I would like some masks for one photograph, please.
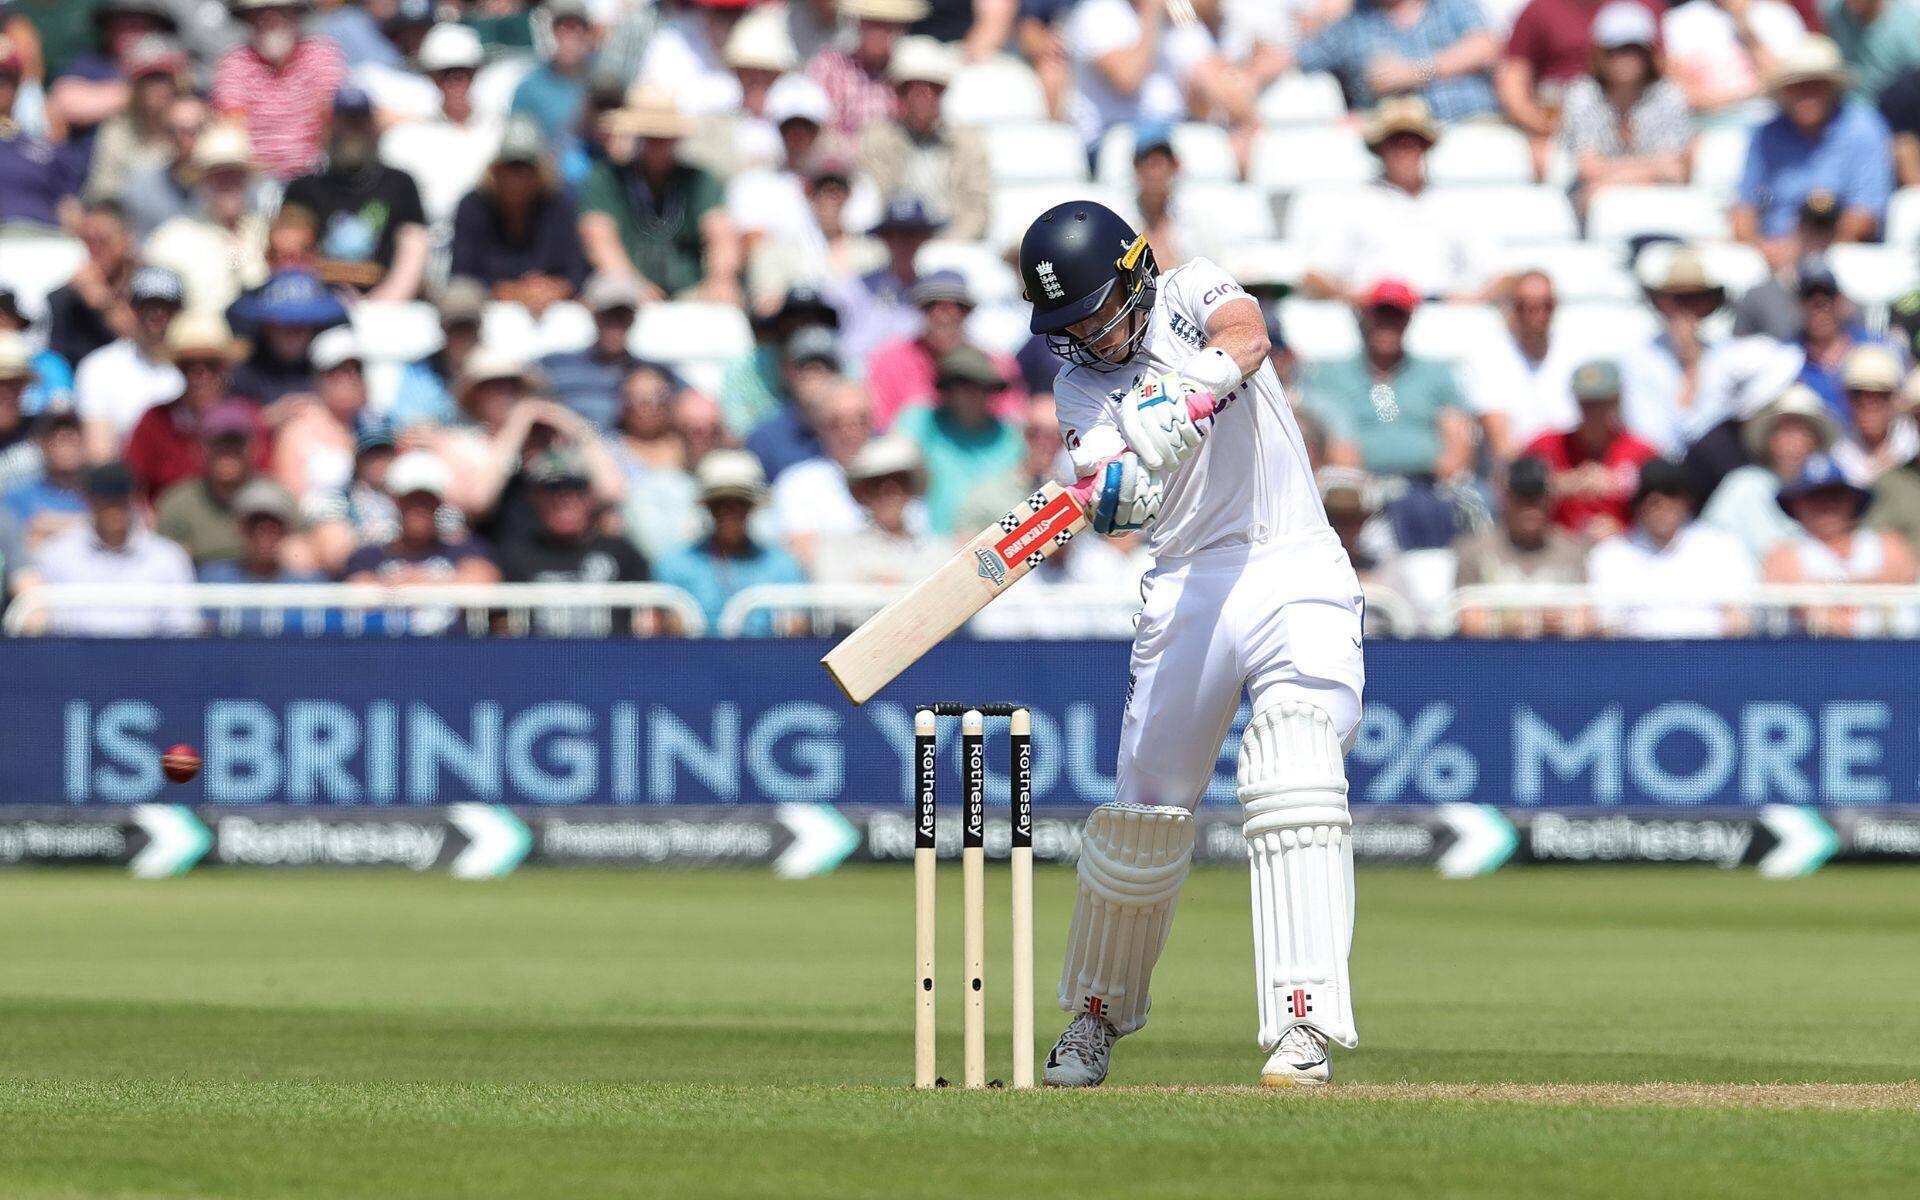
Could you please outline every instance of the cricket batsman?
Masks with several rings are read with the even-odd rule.
[[[1088,816],[1059,999],[1073,1019],[1048,1056],[1043,1077],[1048,1086],[1095,1086],[1106,1078],[1115,1041],[1145,1026],[1152,969],[1165,944],[1195,838],[1192,813],[1211,777],[1245,688],[1254,712],[1239,745],[1238,788],[1250,861],[1255,984],[1264,1085],[1323,1084],[1332,1077],[1328,1044],[1357,1045],[1347,969],[1355,911],[1345,755],[1360,717],[1363,683],[1361,588],[1320,502],[1301,435],[1271,364],[1261,308],[1220,267],[1201,258],[1161,275],[1144,237],[1100,203],[1073,200],[1044,212],[1024,234],[1019,262],[1034,331],[1063,362],[1054,387],[1062,435],[1079,476],[1100,469],[1091,522],[1105,536],[1145,530],[1153,556],[1131,654],[1117,768],[1117,797]],[[1197,424],[1184,401],[1195,391],[1216,396],[1214,416]]]

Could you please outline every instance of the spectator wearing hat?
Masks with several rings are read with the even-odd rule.
[[[516,87],[509,109],[509,116],[527,116],[537,124],[559,163],[578,151],[580,119],[587,103],[588,82],[593,69],[596,34],[585,0],[550,0],[544,6],[549,23],[549,36],[543,47],[544,61],[532,69]]]
[[[768,161],[742,168],[729,178],[726,185],[726,208],[742,239],[744,253],[751,256],[764,245],[791,245],[818,253],[824,238],[808,203],[809,181],[833,170],[850,183],[850,166],[840,161],[829,167],[818,147],[820,129],[827,118],[827,100],[819,85],[801,75],[786,75],[771,86],[767,97],[765,130],[774,134]],[[743,24],[741,28],[765,28],[776,15],[770,10],[766,19]],[[738,135],[751,136],[744,124]]]
[[[536,457],[527,467],[528,497],[537,522],[532,528],[502,538],[497,547],[497,557],[505,582],[592,584],[647,581],[651,576],[646,561],[630,541],[603,533],[598,526],[598,502],[592,492],[585,465],[576,453],[554,448]],[[548,608],[535,611],[532,631],[541,636],[603,636],[610,631],[640,633],[651,627],[629,610]]]
[[[123,465],[108,464],[92,468],[85,481],[88,520],[47,539],[14,579],[16,594],[42,584],[85,584],[114,585],[134,590],[154,585],[184,584],[194,581],[191,561],[179,546],[145,528],[134,506],[135,480]],[[199,615],[190,607],[146,604],[124,608],[84,607],[47,613],[45,632],[71,636],[147,636],[195,633],[200,627]]]
[[[1852,96],[1873,104],[1903,71],[1920,67],[1920,9],[1909,0],[1823,0],[1819,8],[1826,31],[1836,44],[1852,78]]]
[[[887,264],[833,290],[842,325],[842,364],[849,375],[864,376],[870,355],[885,342],[917,335],[923,321],[909,294],[920,277],[915,263],[918,252],[940,228],[919,199],[909,196],[896,198],[889,203],[880,221],[869,231],[885,246]]]
[[[1514,277],[1500,298],[1506,334],[1467,349],[1462,381],[1469,402],[1480,423],[1483,441],[1495,462],[1505,463],[1540,434],[1568,430],[1578,423],[1578,409],[1571,390],[1571,378],[1581,360],[1579,348],[1566,337],[1554,337],[1554,319],[1558,306],[1556,287],[1544,271],[1525,271]]]
[[[1849,357],[1858,346],[1887,344],[1867,329],[1850,300],[1841,292],[1837,279],[1824,259],[1803,261],[1798,268],[1799,328],[1795,341],[1804,355],[1800,378],[1828,403],[1844,425],[1851,417],[1844,392],[1843,369]]]
[[[1911,412],[1911,398],[1902,394],[1903,366],[1898,356],[1884,345],[1866,344],[1853,348],[1842,363],[1840,375],[1850,421],[1832,447],[1831,458],[1852,484],[1871,489],[1884,474],[1920,455],[1920,431]]]
[[[917,443],[928,470],[927,504],[929,527],[936,535],[949,536],[962,531],[961,513],[975,493],[988,492],[1002,498],[1009,488],[1008,477],[1019,471],[1025,459],[1025,446],[1019,429],[995,416],[991,406],[994,395],[1006,387],[1006,377],[982,351],[964,344],[941,357],[935,368],[936,403],[932,408],[909,409],[894,423],[894,430]]]
[[[79,211],[77,231],[87,256],[68,282],[47,296],[48,345],[67,361],[76,364],[94,351],[132,333],[135,323],[128,290],[138,265],[133,241],[123,209],[111,199],[86,202]],[[0,212],[6,212],[9,168],[0,161]],[[4,72],[0,72],[0,98],[4,95]],[[7,151],[0,146],[1,160]]]
[[[246,30],[246,42],[222,55],[214,71],[211,102],[217,112],[246,126],[252,140],[256,162],[269,177],[285,183],[316,168],[321,162],[328,115],[345,78],[346,65],[339,47],[328,37],[303,35],[300,24],[307,6],[304,0],[228,0]]]
[[[1527,445],[1525,453],[1542,461],[1549,468],[1554,522],[1591,542],[1618,532],[1628,523],[1629,507],[1642,465],[1658,457],[1657,450],[1629,433],[1621,415],[1621,376],[1615,362],[1596,360],[1582,364],[1572,375],[1571,388],[1579,409],[1578,423],[1568,432],[1543,434]]]
[[[1363,586],[1390,586],[1389,581],[1396,579],[1399,553],[1391,523],[1379,517],[1377,487],[1366,471],[1353,466],[1326,465],[1316,471],[1315,481],[1327,519]]]
[[[1683,0],[1661,16],[1661,34],[1669,75],[1684,89],[1691,108],[1703,121],[1715,124],[1757,125],[1773,114],[1765,99],[1767,81],[1781,57],[1792,52],[1807,35],[1807,26],[1796,6],[1779,0]]]
[[[351,65],[345,86],[363,90],[371,97],[383,127],[430,116],[437,108],[436,90],[419,64],[423,45],[435,22],[435,0],[377,0],[381,16],[377,32],[385,52]]]
[[[1737,337],[1759,334],[1781,341],[1793,341],[1800,331],[1801,315],[1798,293],[1800,264],[1824,264],[1834,240],[1842,206],[1831,191],[1816,189],[1802,202],[1785,260],[1771,270],[1767,277],[1741,295],[1735,305],[1733,334]]]
[[[746,11],[734,24],[724,43],[717,63],[727,73],[724,84],[714,75],[712,84],[700,87],[703,96],[724,90],[736,98],[730,106],[710,110],[703,104],[683,102],[689,118],[689,133],[680,146],[682,159],[726,181],[747,170],[776,166],[782,161],[782,143],[773,99],[784,78],[807,83],[803,77],[791,74],[799,64],[780,6],[764,6]],[[819,96],[820,122],[825,120],[825,95],[812,85]]]
[[[254,203],[255,178],[246,132],[235,125],[218,125],[205,130],[196,141],[193,162],[196,212],[171,219],[151,233],[142,255],[146,263],[171,268],[185,280],[188,306],[203,311],[224,312],[246,291],[262,286],[268,278],[266,259],[267,222]]]
[[[163,154],[152,164],[130,168],[126,181],[118,192],[135,236],[143,240],[173,217],[193,215],[200,200],[194,188],[199,174],[193,164],[200,134],[209,126],[209,107],[201,97],[186,91],[175,98],[162,114],[158,132],[164,137]]]
[[[508,123],[497,154],[481,176],[477,187],[460,200],[453,219],[451,259],[453,276],[478,280],[494,299],[521,304],[537,317],[553,303],[572,297],[589,274],[579,238],[577,209],[555,171],[535,124],[522,117]]]
[[[58,408],[71,408],[74,382],[72,368],[57,353],[43,346],[36,349],[29,345],[27,354],[32,374],[23,397],[24,412],[35,414]],[[25,337],[31,324],[20,307],[17,295],[11,286],[0,280],[0,334],[13,333]]]
[[[458,410],[449,382],[458,377],[467,357],[478,347],[486,292],[475,279],[457,276],[449,280],[434,297],[442,338],[441,347],[423,359],[405,366],[385,407],[386,420],[398,431],[420,424],[446,424],[456,420]]]
[[[298,527],[299,513],[282,489],[266,480],[257,479],[243,486],[230,505],[239,533],[240,550],[235,557],[200,563],[196,574],[200,582],[214,584],[296,584],[325,582],[325,575],[304,565],[305,554],[295,547],[293,533]],[[278,610],[270,618],[266,609],[240,607],[217,610],[208,617],[218,622],[222,635],[296,635],[306,632],[310,614],[300,610]],[[318,623],[329,624],[323,616]]]
[[[881,243],[846,224],[846,213],[854,188],[852,164],[824,153],[802,161],[796,173],[802,190],[803,216],[808,222],[798,236],[786,238],[761,237],[754,245],[748,261],[748,289],[756,308],[794,287],[825,288],[841,294],[861,276],[880,267],[888,258]],[[796,117],[781,122],[782,134],[809,126],[809,121]],[[817,89],[809,80],[797,80]]]
[[[754,0],[694,0],[689,9],[666,21],[649,43],[639,75],[648,85],[672,93],[682,113],[693,118],[739,111],[744,94],[725,53]],[[770,27],[785,35],[777,23]]]
[[[129,434],[144,413],[179,396],[185,382],[167,350],[168,331],[184,305],[184,285],[178,273],[159,267],[146,267],[136,272],[128,288],[133,319],[131,333],[83,357],[75,371],[74,402],[82,421],[90,461],[99,463],[117,460]]]
[[[677,160],[677,146],[687,127],[671,95],[648,87],[635,88],[627,106],[604,119],[610,136],[636,142],[630,162],[597,162],[589,175],[581,198],[580,234],[589,264],[600,274],[633,278],[644,301],[689,296],[711,301],[739,303],[742,255],[738,233],[724,208],[721,187],[708,173]]]
[[[41,470],[38,447],[30,436],[32,424],[24,410],[24,396],[33,376],[32,360],[26,342],[19,334],[0,332],[0,491],[36,478]]]
[[[1796,248],[1791,236],[1801,207],[1810,193],[1823,189],[1832,193],[1842,205],[1834,236],[1844,243],[1875,238],[1893,189],[1891,133],[1876,109],[1842,94],[1849,75],[1832,40],[1811,34],[1779,62],[1769,85],[1781,111],[1755,131],[1731,216],[1736,238],[1758,246],[1778,268]]]
[[[814,548],[812,577],[823,582],[906,586],[915,583],[932,569],[943,545],[928,534],[922,498],[928,481],[917,444],[902,436],[892,435],[868,441],[846,464],[844,486],[854,507],[852,527],[820,533]]]
[[[34,450],[31,475],[0,490],[0,527],[9,531],[9,536],[0,542],[0,564],[24,563],[46,540],[81,523],[87,511],[84,489],[87,466],[79,419],[71,410],[54,409],[40,414],[32,423]],[[5,353],[0,350],[0,369],[4,369]]]
[[[301,500],[300,511],[317,567],[332,577],[340,574],[349,555],[363,546],[383,547],[399,535],[399,511],[386,489],[386,474],[397,456],[393,429],[377,421],[364,423],[356,436],[349,481],[340,488],[311,492]],[[466,523],[458,508],[443,502],[436,512],[436,526],[442,539],[452,544],[466,538]]]
[[[1176,191],[1181,163],[1172,141],[1172,127],[1158,122],[1136,126],[1134,132],[1133,166],[1135,179],[1134,205],[1140,214],[1139,230],[1146,238],[1161,269],[1168,270],[1182,263],[1190,256],[1184,252],[1186,234],[1200,232],[1188,213],[1177,211],[1179,198]]]
[[[538,366],[547,378],[549,391],[560,402],[603,431],[615,425],[621,405],[619,390],[623,379],[640,361],[627,349],[640,303],[639,289],[630,277],[597,275],[588,280],[580,299],[594,317],[595,340],[583,350],[554,353],[540,360]]]
[[[873,438],[873,422],[868,395],[858,384],[836,378],[815,398],[808,422],[818,441],[819,453],[787,468],[772,482],[770,511],[790,553],[813,575],[817,559],[815,553],[822,539],[859,530],[863,519],[850,489],[852,464]]]
[[[75,217],[82,178],[73,156],[62,153],[51,141],[14,121],[16,102],[26,67],[19,51],[10,38],[0,35],[0,225],[18,225],[46,232],[71,224]]]
[[[1462,534],[1453,544],[1456,586],[1527,583],[1550,584],[1578,584],[1586,582],[1587,547],[1554,520],[1551,473],[1545,460],[1525,454],[1508,465],[1502,485],[1499,524],[1493,528]],[[1459,629],[1464,636],[1529,636],[1538,630],[1531,626],[1533,614],[1509,613],[1497,615],[1483,608],[1469,607],[1461,611]],[[1562,636],[1582,627],[1577,614],[1548,608],[1539,614],[1546,632]]]
[[[248,405],[230,406],[233,365],[246,355],[245,344],[235,339],[225,321],[211,314],[187,313],[175,318],[167,333],[165,353],[184,379],[178,398],[148,409],[136,422],[126,442],[124,462],[138,484],[141,503],[150,505],[173,484],[200,475],[206,468],[204,423],[216,408],[226,407],[227,420],[244,413],[258,423],[257,411]],[[265,468],[268,447],[263,436],[251,440],[256,467]]]
[[[1595,190],[1606,186],[1683,184],[1690,178],[1693,141],[1692,117],[1684,92],[1664,77],[1656,14],[1636,0],[1608,0],[1595,15],[1591,35],[1594,43],[1591,71],[1572,80],[1566,90],[1559,132],[1560,142],[1573,159],[1578,183],[1577,199],[1582,209]]]
[[[950,352],[971,344],[964,326],[976,306],[963,278],[954,271],[936,271],[920,278],[908,292],[909,301],[923,314],[918,336],[897,339],[877,347],[867,363],[868,389],[873,398],[873,418],[877,429],[888,430],[905,410],[934,404],[936,364]],[[1005,353],[989,357],[1005,384],[996,390],[991,404],[995,416],[1013,421],[1024,411],[1025,396],[1013,358]]]
[[[487,584],[500,582],[501,574],[485,544],[463,534],[449,536],[441,527],[440,512],[449,490],[449,469],[441,459],[427,451],[411,451],[394,459],[385,472],[384,484],[395,509],[396,523],[393,539],[382,545],[364,545],[349,555],[343,570],[347,582],[377,583],[390,587],[443,584]],[[408,628],[411,633],[429,635],[448,632],[460,618],[456,609],[416,609],[409,615]]]
[[[948,237],[963,241],[977,241],[986,233],[991,176],[984,142],[976,129],[950,124],[943,116],[942,100],[959,66],[956,52],[929,37],[916,35],[900,39],[892,54],[887,73],[898,98],[898,117],[880,117],[869,122],[861,139],[861,160],[882,195],[912,194],[929,200]]]
[[[1701,521],[1736,537],[1757,561],[1764,561],[1773,546],[1796,533],[1792,520],[1777,502],[1783,484],[1798,478],[1809,459],[1829,452],[1840,434],[1830,411],[1821,399],[1804,385],[1794,383],[1747,421],[1741,433],[1751,462],[1730,472],[1716,487],[1701,514]]]
[[[1361,4],[1300,45],[1289,65],[1299,70],[1332,72],[1340,79],[1353,109],[1368,109],[1397,96],[1420,99],[1439,122],[1448,123],[1495,114],[1496,104],[1489,73],[1499,55],[1499,46],[1478,5],[1464,0],[1386,0],[1370,4]]]
[[[1436,481],[1452,479],[1471,468],[1473,427],[1453,372],[1447,365],[1408,354],[1404,334],[1420,299],[1406,282],[1386,278],[1363,293],[1358,313],[1364,346],[1358,355],[1309,369],[1304,380],[1305,406],[1326,424],[1331,444],[1329,460],[1341,465],[1358,465],[1375,474]]]
[[[119,91],[122,102],[100,121],[93,135],[90,164],[84,191],[88,196],[117,196],[124,193],[127,182],[134,173],[166,162],[171,146],[164,124],[170,106],[181,94],[190,63],[180,45],[162,33],[141,34],[129,44],[119,64],[119,76],[109,85]],[[55,84],[56,102],[74,86],[89,86],[70,75]],[[60,116],[67,117],[70,137],[76,124],[84,126],[91,122],[73,122],[73,114],[62,109]]]
[[[839,314],[818,289],[804,283],[787,291],[779,306],[770,312],[755,315],[753,323],[755,346],[747,355],[731,363],[723,376],[718,397],[729,430],[737,437],[744,437],[788,404],[792,397],[785,369],[786,347],[793,336],[806,327],[820,327],[832,331],[839,327]]]
[[[425,32],[415,63],[432,83],[434,92],[429,109],[415,117],[392,125],[379,137],[379,158],[389,166],[403,171],[417,183],[422,208],[433,230],[448,230],[461,200],[475,188],[494,161],[503,137],[502,121],[479,111],[473,100],[473,83],[485,59],[478,34],[464,25],[443,22]]]
[[[50,126],[66,131],[64,136],[91,150],[104,124],[127,113],[137,87],[134,73],[141,61],[152,56],[150,39],[168,38],[178,30],[173,16],[162,0],[103,0],[91,6],[96,35],[95,47],[75,56],[59,76],[47,76],[47,113]]]
[[[1493,76],[1495,94],[1507,118],[1531,138],[1536,154],[1536,170],[1543,170],[1547,162],[1546,153],[1556,129],[1561,108],[1568,86],[1592,69],[1592,28],[1599,3],[1595,0],[1529,0],[1516,14]],[[1658,6],[1647,0],[1648,9],[1658,18]]]
[[[370,98],[357,88],[345,88],[336,96],[326,162],[317,172],[294,179],[287,188],[283,204],[312,213],[319,232],[320,275],[327,283],[356,289],[375,301],[407,301],[418,296],[432,245],[419,189],[410,175],[378,160],[378,136]]]
[[[837,7],[842,23],[852,22],[851,44],[832,42],[819,50],[807,61],[806,74],[826,91],[832,112],[826,131],[835,148],[847,153],[856,149],[867,126],[874,121],[898,116],[898,97],[886,73],[896,46],[912,24],[925,18],[929,11],[927,0],[839,0]]]
[[[750,530],[750,517],[769,499],[765,477],[757,460],[745,451],[715,450],[702,460],[696,472],[701,503],[709,515],[710,532],[690,547],[657,562],[657,578],[691,593],[701,608],[710,628],[716,624],[729,598],[755,585],[800,583],[806,577],[786,552],[756,539]],[[766,636],[774,632],[771,615],[764,612],[754,614],[743,631],[748,636]]]
[[[624,487],[620,469],[605,447],[600,430],[564,406],[537,394],[544,385],[544,377],[510,357],[484,347],[469,356],[466,368],[455,388],[464,419],[459,426],[435,429],[418,439],[448,464],[454,476],[446,497],[464,512],[475,531],[493,542],[531,527],[534,519],[526,497],[526,469],[540,453],[561,445],[579,454],[589,473],[599,505],[614,506],[623,499]]]
[[[1773,547],[1764,560],[1763,577],[1767,582],[1785,584],[1912,584],[1916,579],[1916,558],[1903,538],[1885,530],[1863,527],[1862,518],[1872,502],[1872,492],[1855,484],[1834,460],[1817,454],[1806,460],[1797,476],[1783,485],[1778,496],[1779,507],[1792,517],[1793,534]],[[1821,632],[1860,635],[1887,633],[1884,619],[1844,606],[1814,606],[1802,611],[1803,618]]]
[[[630,371],[621,385],[622,409],[608,446],[622,473],[627,497],[623,515],[626,534],[651,562],[691,544],[704,530],[704,516],[698,505],[698,488],[691,473],[699,460],[725,437],[718,406],[709,396],[680,387],[665,367],[643,362]]]
[[[745,438],[745,448],[754,454],[768,477],[777,481],[787,468],[821,453],[819,438],[813,424],[813,417],[824,396],[840,381],[835,371],[840,348],[832,329],[811,324],[798,330],[787,341],[782,350],[779,399],[781,407],[760,423]]]
[[[233,372],[233,392],[264,405],[311,390],[310,347],[319,331],[343,323],[347,317],[342,303],[309,272],[291,270],[274,273],[262,288],[242,298],[232,310],[255,340],[251,355]]]
[[[203,470],[160,491],[154,510],[156,531],[181,545],[197,565],[238,556],[242,546],[235,501],[242,489],[256,483],[270,490],[289,513],[295,505],[288,491],[255,471],[255,461],[262,458],[255,443],[264,436],[255,411],[243,401],[227,400],[215,405],[200,421],[198,430],[204,456]]]
[[[1481,219],[1464,219],[1457,210],[1436,205],[1426,179],[1425,157],[1441,135],[1424,102],[1412,96],[1388,100],[1368,116],[1364,132],[1367,144],[1381,164],[1381,176],[1339,207],[1337,218],[1318,231],[1301,288],[1310,295],[1356,303],[1375,280],[1389,276],[1407,281],[1417,296],[1477,302],[1489,294],[1487,266],[1494,256]]]
[[[316,335],[311,347],[312,386],[310,395],[299,395],[283,403],[271,431],[273,477],[300,501],[345,487],[351,476],[358,431],[369,419],[365,364],[358,338],[350,326],[339,326]]]
[[[1674,462],[1657,458],[1643,464],[1630,506],[1631,525],[1625,532],[1597,543],[1588,556],[1587,572],[1601,626],[1616,635],[1649,638],[1715,638],[1738,632],[1746,623],[1738,607],[1727,604],[1727,594],[1737,595],[1759,581],[1756,561],[1734,537],[1694,519],[1695,492],[1685,469]]]
[[[1711,319],[1726,303],[1726,291],[1708,273],[1700,254],[1690,247],[1678,246],[1662,254],[1651,250],[1642,257],[1640,271],[1642,286],[1661,327],[1648,341],[1621,356],[1626,421],[1629,429],[1661,453],[1677,458],[1718,423],[1734,414],[1726,385],[1732,379],[1714,355],[1726,342],[1717,332],[1725,327]]]

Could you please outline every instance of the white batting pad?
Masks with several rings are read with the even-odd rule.
[[[1122,1036],[1143,1027],[1150,1006],[1149,979],[1168,936],[1179,890],[1190,866],[1194,835],[1192,813],[1181,807],[1110,803],[1093,809],[1087,820],[1079,856],[1078,890],[1058,995],[1063,1011],[1100,1015]]]
[[[1246,729],[1240,750],[1239,788],[1250,855],[1252,921],[1261,1047],[1270,1053],[1291,1026],[1308,1024],[1342,1045],[1352,1047],[1359,1041],[1352,1014],[1348,966],[1354,923],[1353,869],[1346,779],[1339,740],[1328,714],[1314,705],[1289,701],[1260,711]]]

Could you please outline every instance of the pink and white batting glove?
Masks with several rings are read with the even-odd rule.
[[[1154,472],[1170,472],[1191,456],[1205,438],[1205,432],[1192,417],[1187,401],[1189,396],[1206,390],[1179,374],[1169,373],[1145,379],[1121,401],[1119,417],[1128,444],[1137,455],[1142,466]]]

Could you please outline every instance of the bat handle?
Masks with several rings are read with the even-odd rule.
[[[1083,509],[1091,510],[1093,494],[1096,488],[1098,478],[1107,462],[1114,461],[1110,458],[1096,465],[1089,474],[1067,486],[1065,490],[1074,496]],[[1196,423],[1212,416],[1218,405],[1216,397],[1210,392],[1201,391],[1190,394],[1186,401],[1189,414]]]

